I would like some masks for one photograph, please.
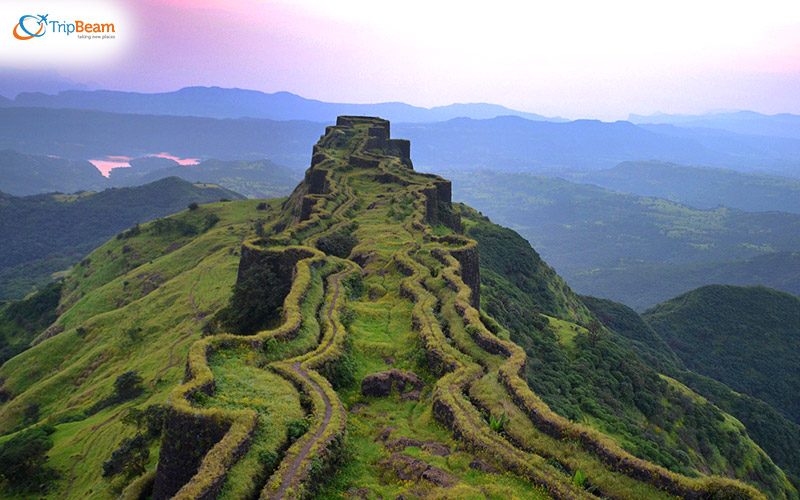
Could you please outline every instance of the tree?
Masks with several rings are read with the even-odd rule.
[[[56,431],[54,427],[47,425],[41,425],[18,434],[7,441],[0,446],[0,478],[8,481],[9,485],[17,489],[32,490],[47,482],[53,475],[53,471],[46,467],[47,458],[46,453],[53,447],[53,442],[49,435]]]
[[[601,336],[602,325],[597,319],[593,319],[587,327],[588,333],[588,337],[593,347],[596,347],[598,341],[600,340]]]
[[[123,441],[119,448],[113,451],[109,460],[105,461],[102,465],[103,472],[102,477],[110,477],[124,473],[128,479],[138,476],[145,472],[145,468],[149,457],[149,444],[147,438],[140,433],[135,436]]]
[[[331,235],[322,237],[318,240],[316,245],[318,249],[328,254],[342,258],[348,257],[353,248],[354,248],[359,241],[353,236],[345,232],[339,232]]]
[[[118,376],[114,383],[116,400],[123,401],[131,399],[141,394],[144,389],[142,385],[143,381],[142,377],[135,371],[128,371]]]
[[[197,210],[199,207],[198,203],[196,202],[192,202],[188,204],[188,209],[191,211]]]
[[[28,405],[23,413],[23,422],[25,426],[35,424],[39,420],[40,410],[40,405],[37,403],[32,403]]]

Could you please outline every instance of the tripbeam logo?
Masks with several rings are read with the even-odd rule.
[[[47,33],[48,23],[50,26],[50,32],[54,34],[64,34],[68,36],[73,33],[79,33],[78,38],[91,39],[114,39],[116,31],[114,23],[91,23],[78,20],[71,22],[49,21],[47,15],[23,15],[13,29],[13,34],[16,39],[21,40],[29,40],[43,36]]]
[[[28,40],[42,36],[46,33],[47,25],[47,19],[48,15],[39,15],[35,16],[31,15],[24,15],[19,20],[19,21],[13,30],[14,37],[19,40]]]

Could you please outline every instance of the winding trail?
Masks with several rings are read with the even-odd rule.
[[[356,269],[352,262],[346,261],[347,268],[333,276],[332,280],[333,288],[333,296],[326,314],[327,319],[333,331],[327,343],[319,346],[315,352],[315,356],[304,362],[296,361],[291,364],[291,369],[298,375],[320,395],[324,405],[324,412],[323,419],[320,425],[303,446],[299,453],[295,456],[281,478],[279,489],[269,499],[278,500],[285,498],[287,489],[301,480],[303,466],[308,457],[311,450],[326,435],[334,410],[334,404],[323,389],[311,376],[304,366],[315,358],[323,356],[328,350],[340,334],[337,322],[333,320],[333,314],[337,308],[340,290],[340,282],[343,277]],[[343,410],[342,401],[336,401],[337,410]]]
[[[304,370],[299,362],[292,363],[292,370],[309,383],[322,398],[325,406],[323,420],[320,426],[310,439],[309,438],[300,452],[294,459],[285,474],[279,489],[271,498],[273,500],[279,500],[285,497],[286,491],[288,487],[297,481],[299,472],[312,447],[321,439],[328,427],[333,413],[333,408],[330,400],[320,386],[310,378],[308,372]]]

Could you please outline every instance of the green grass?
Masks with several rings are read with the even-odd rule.
[[[214,211],[221,220],[205,234],[178,240],[185,244],[170,252],[171,240],[144,234],[125,240],[113,239],[90,254],[88,266],[76,266],[64,285],[72,291],[62,300],[74,301],[58,321],[66,330],[10,360],[0,368],[4,388],[18,397],[0,407],[0,432],[7,432],[19,426],[22,411],[33,402],[40,404],[43,421],[56,422],[67,415],[77,419],[95,402],[111,393],[116,375],[135,369],[144,379],[146,392],[134,401],[109,408],[82,420],[56,425],[51,461],[62,477],[50,490],[57,497],[78,498],[108,498],[116,496],[121,485],[100,478],[102,463],[132,430],[119,422],[125,408],[165,402],[168,392],[182,379],[187,350],[200,335],[201,318],[212,314],[226,303],[236,278],[241,240],[250,232],[249,218],[265,211],[256,211],[256,200],[202,206],[197,212]],[[140,286],[144,275],[157,273],[165,279],[156,289],[144,295]],[[133,339],[126,333],[133,328],[142,328],[138,338]],[[156,447],[151,452],[151,468],[159,453]],[[122,245],[128,245],[132,250],[122,255]],[[269,202],[273,208],[281,200],[274,200]]]
[[[267,370],[250,365],[246,356],[240,356],[236,353],[220,352],[210,357],[209,364],[214,373],[216,384],[215,393],[205,401],[203,406],[208,407],[235,409],[249,408],[259,413],[257,429],[248,453],[230,469],[224,486],[219,498],[223,500],[240,498],[257,493],[266,480],[265,474],[253,473],[264,467],[259,458],[266,450],[279,454],[287,439],[287,425],[292,420],[304,418],[306,414],[301,407],[299,395],[293,385],[281,377]]]

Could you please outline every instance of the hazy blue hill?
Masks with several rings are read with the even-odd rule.
[[[699,288],[653,307],[643,314],[644,318],[674,350],[689,369],[723,382],[735,390],[765,401],[796,423],[800,420],[800,364],[800,297],[764,287],[741,287],[712,285]]]
[[[611,169],[589,172],[572,178],[578,182],[591,183],[612,190],[662,198],[690,205],[699,208],[709,208],[724,206],[749,211],[779,211],[800,213],[800,180],[768,175],[747,174],[731,170],[686,166],[654,161],[624,162]]]
[[[611,168],[627,160],[656,160],[687,164],[781,172],[800,165],[800,141],[765,137],[732,136],[721,142],[690,130],[667,126],[681,134],[655,132],[626,122],[608,123],[590,120],[556,123],[528,120],[520,117],[504,116],[482,120],[460,118],[434,123],[409,123],[392,125],[397,135],[412,138],[415,161],[430,169],[443,170],[448,168],[538,172]],[[265,119],[221,119],[178,116],[127,114],[85,110],[9,107],[0,109],[0,148],[10,148],[26,153],[56,155],[66,158],[90,159],[111,155],[138,157],[164,151],[182,157],[251,160],[265,158],[293,168],[306,168],[310,154],[305,145],[317,139],[322,125],[306,121],[276,121]]]
[[[190,202],[204,203],[218,201],[222,198],[242,199],[237,193],[214,185],[195,185],[178,178],[168,178],[147,185],[133,188],[113,188],[97,193],[85,193],[78,195],[49,194],[21,197],[3,196],[0,202],[0,271],[36,264],[45,277],[52,271],[42,262],[56,259],[62,264],[67,257],[74,263],[115,234],[134,225],[185,210]],[[42,274],[37,274],[33,266],[27,280],[16,281],[13,288],[6,288],[6,283],[0,283],[0,299],[20,298],[31,292],[34,284],[41,283]]]
[[[205,182],[214,183],[251,198],[263,198],[280,197],[288,195],[297,183],[300,177],[298,173],[268,160],[248,161],[231,161],[207,160],[195,165],[181,166],[171,160],[164,160],[172,164],[164,168],[140,169],[138,163],[131,162],[131,168],[120,168],[111,170],[110,179],[111,184],[119,186],[130,186],[153,182],[162,178],[175,176],[191,182]]]
[[[457,119],[441,123],[419,124],[400,124],[395,127],[399,133],[412,138],[418,163],[439,168],[472,168],[533,173],[542,172],[547,173],[611,168],[623,161],[639,161],[654,160],[793,176],[800,165],[800,140],[774,137],[750,136],[717,130],[679,128],[669,125],[637,125],[621,121],[610,123],[593,120],[578,120],[566,123],[535,122],[515,117],[500,117],[488,120]]]
[[[704,162],[721,161],[724,155],[707,150],[701,145],[690,139],[669,137],[647,131],[628,122],[607,123],[594,120],[578,120],[566,123],[537,122],[508,116],[486,120],[456,119],[445,122],[425,124],[400,124],[395,127],[398,133],[412,140],[416,162],[426,165],[445,165],[464,168],[485,168],[508,171],[545,169],[557,167],[585,169],[609,168],[624,160],[660,158],[678,162],[690,158]]]
[[[780,137],[786,137],[800,139],[800,116],[787,113],[772,115],[766,115],[751,111],[738,111],[734,112],[710,113],[699,115],[682,115],[658,114],[646,116],[631,114],[628,119],[634,123],[670,124],[682,127],[695,127],[723,129],[742,134],[755,135],[764,135]]]
[[[719,284],[745,286],[762,285],[800,296],[800,252],[775,252],[746,259],[694,264],[652,264],[630,263],[611,268],[594,269],[572,274],[570,278],[571,285],[586,294],[599,295],[621,302],[641,311],[677,295],[704,285]]]
[[[26,153],[59,155],[63,157],[91,159],[111,155],[138,157],[165,151],[180,157],[207,157],[225,159],[254,159],[269,158],[278,163],[290,166],[307,166],[310,158],[308,144],[318,140],[320,125],[312,122],[244,119],[240,120],[110,113],[95,111],[11,107],[0,109],[0,148],[12,148]]]
[[[13,101],[3,96],[0,96],[0,107],[5,107],[13,105]]]
[[[392,121],[423,122],[442,121],[457,117],[488,118],[504,115],[515,115],[534,120],[566,121],[560,118],[548,118],[541,115],[513,110],[500,105],[483,103],[455,104],[430,108],[419,107],[400,102],[393,102],[370,104],[332,103],[309,99],[287,92],[266,93],[254,90],[212,87],[188,87],[176,91],[150,94],[104,90],[86,91],[71,90],[52,95],[41,93],[21,93],[15,98],[14,105],[56,108],[91,109],[111,112],[232,118],[248,117],[278,120],[305,120],[321,122],[332,122],[339,115],[360,115],[381,116]]]
[[[662,135],[695,140],[711,150],[724,152],[728,155],[725,161],[717,164],[693,162],[675,162],[704,166],[712,166],[750,172],[778,175],[795,178],[799,176],[798,169],[799,163],[797,153],[800,148],[800,139],[783,137],[742,134],[720,129],[684,127],[667,124],[639,124],[641,128]]]
[[[97,189],[105,184],[105,179],[93,165],[87,161],[75,161],[45,156],[24,154],[11,150],[1,150],[0,155],[0,190],[15,196],[22,196],[55,191],[72,192],[80,190]]]
[[[799,263],[792,253],[800,250],[800,215],[778,212],[746,212],[724,208],[701,210],[661,199],[618,193],[595,186],[524,174],[461,171],[445,173],[453,179],[454,198],[469,204],[500,223],[516,230],[529,240],[546,261],[554,267],[577,292],[615,300],[640,310],[698,286],[717,283],[742,284],[764,284],[795,292],[800,282]]]
[[[636,312],[624,305],[608,300],[585,296],[581,296],[582,301],[605,325],[624,339],[621,345],[631,348],[651,367],[682,382],[742,422],[751,436],[787,474],[795,485],[800,485],[800,449],[796,445],[800,440],[800,425],[787,419],[768,404],[751,396],[733,391],[723,383],[701,374],[688,370],[681,360],[663,339]]]
[[[136,158],[129,161],[130,168],[125,167],[111,170],[109,178],[111,178],[115,173],[118,174],[122,172],[135,172],[139,174],[147,173],[180,165],[173,159],[154,156],[144,156],[146,157]]]
[[[614,192],[592,185],[578,184],[563,180],[522,174],[509,174],[493,172],[448,172],[454,180],[454,197],[482,211],[493,219],[518,231],[529,240],[546,261],[555,267],[568,281],[575,273],[600,268],[612,268],[633,263],[686,263],[709,262],[751,257],[776,251],[800,249],[800,216],[781,212],[761,212],[751,213],[730,209],[699,210],[665,200]]]

